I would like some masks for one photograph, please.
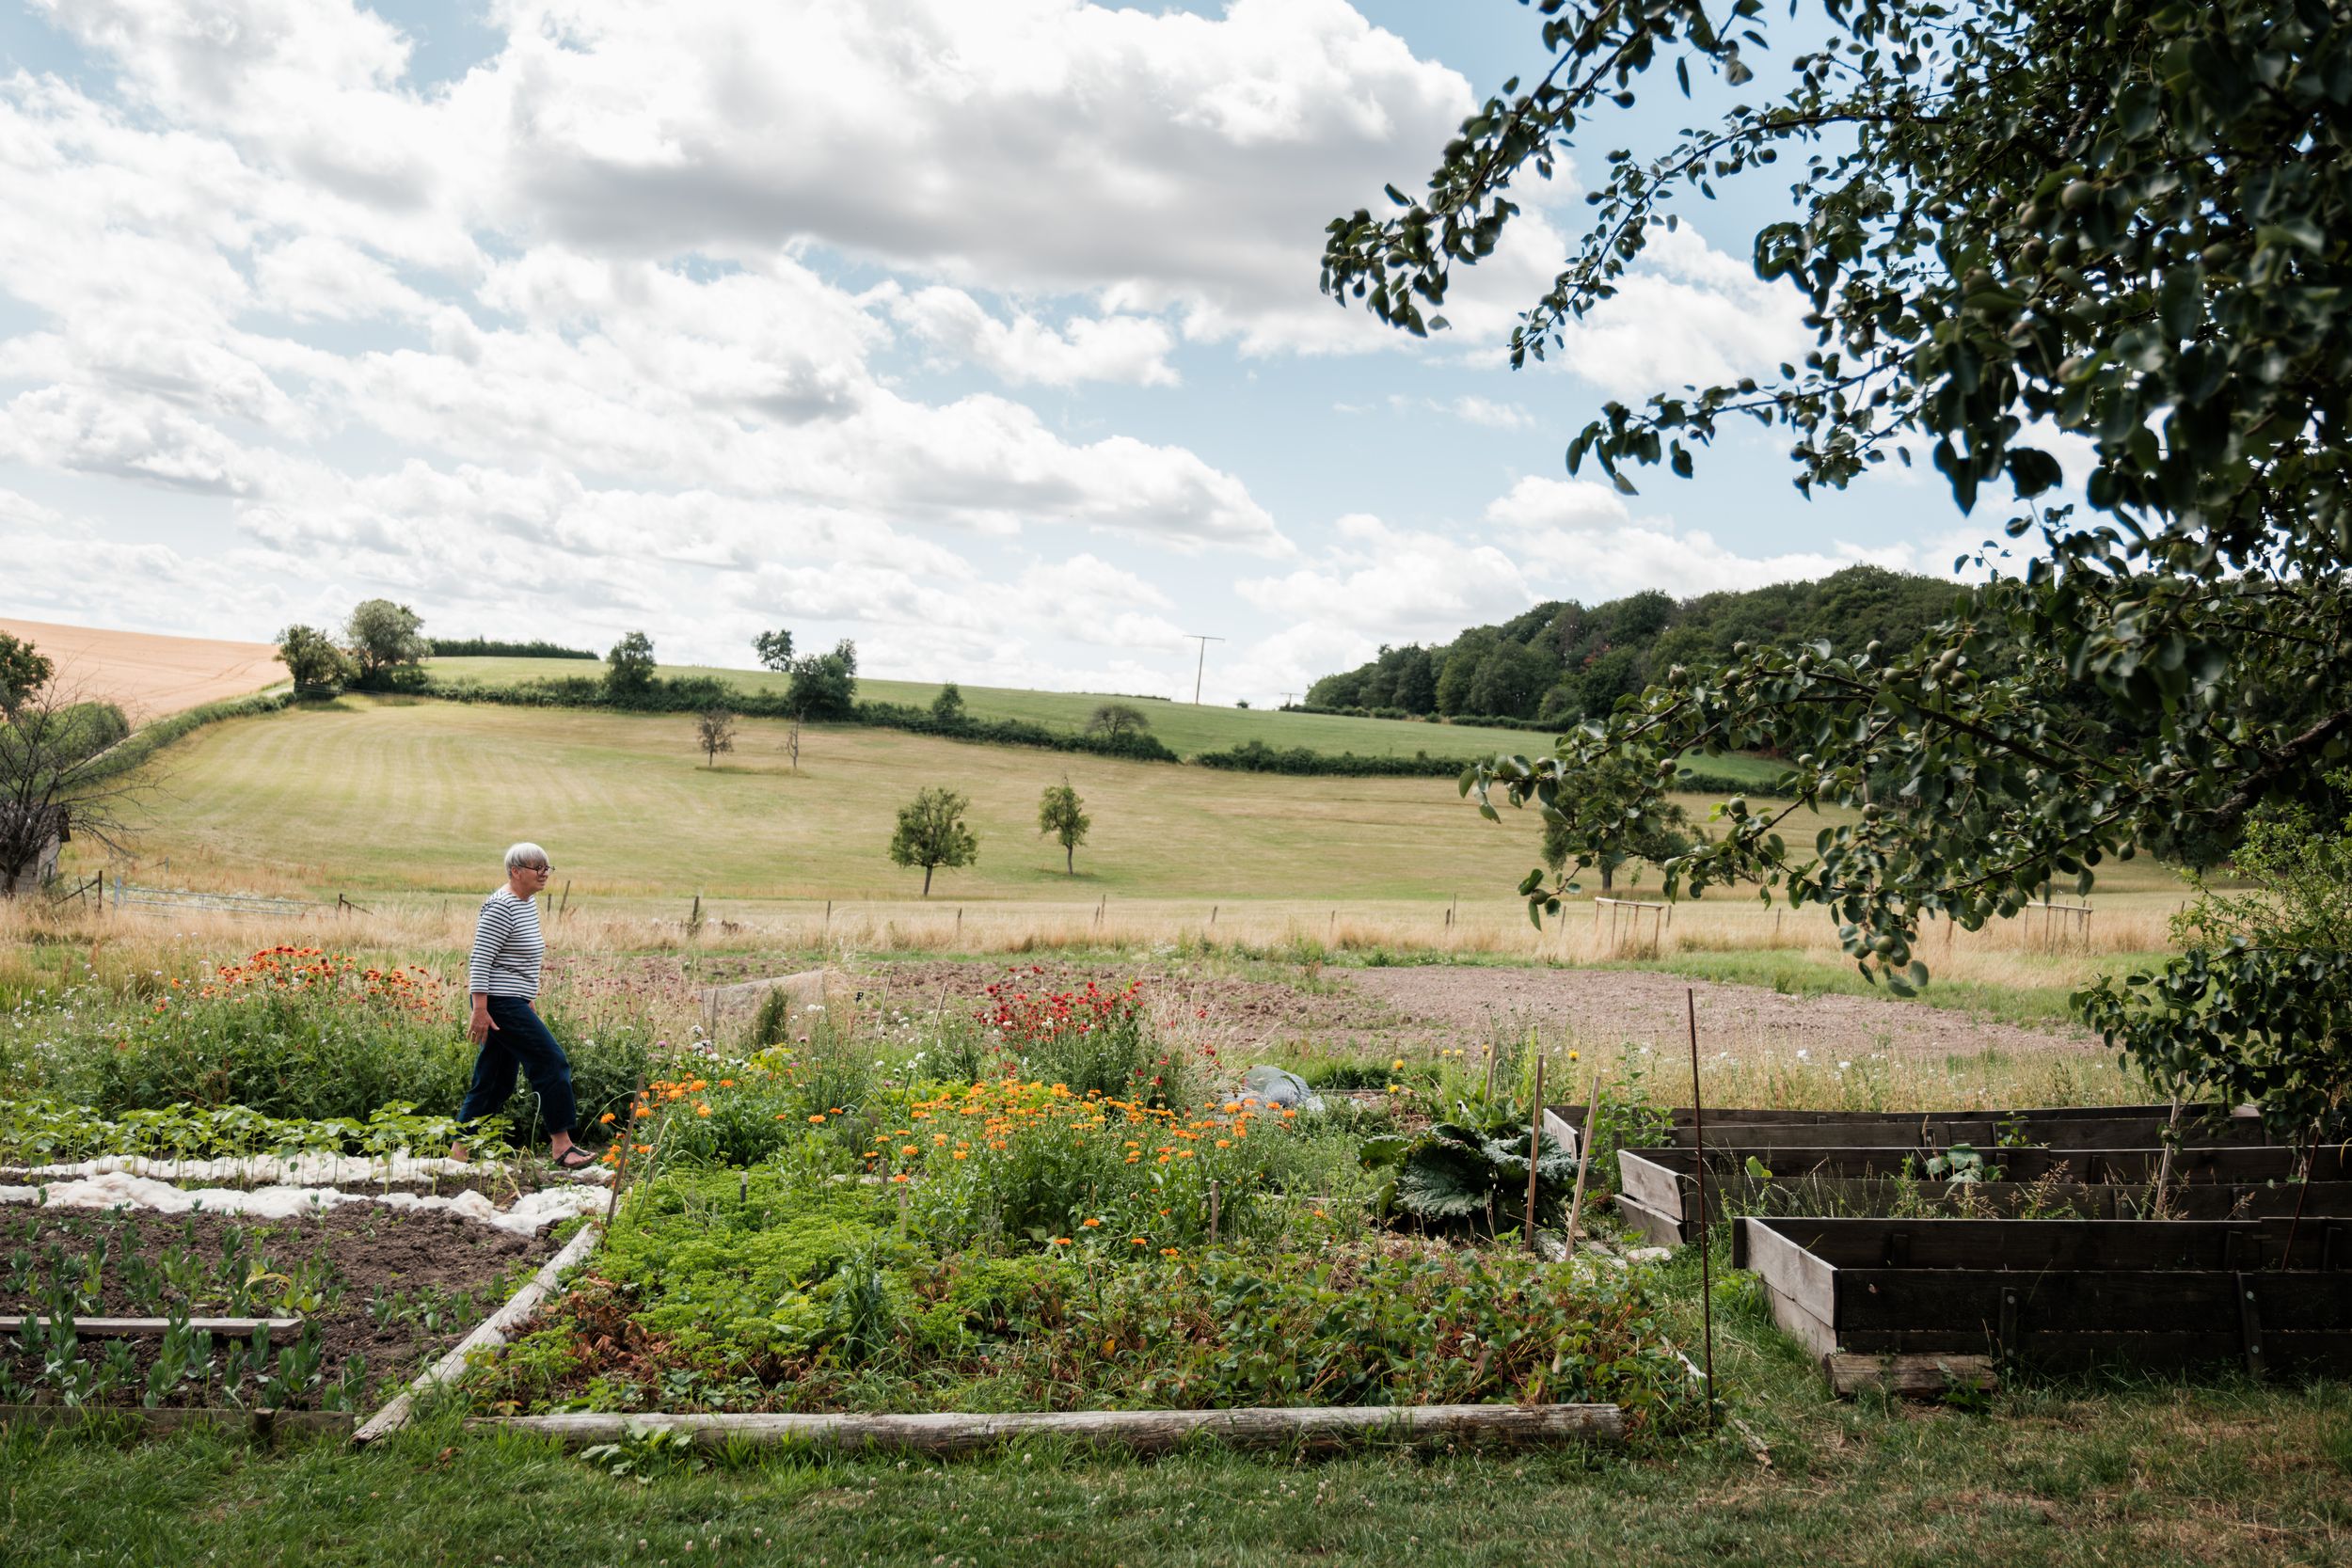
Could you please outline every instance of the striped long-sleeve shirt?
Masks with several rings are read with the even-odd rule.
[[[536,905],[531,898],[516,896],[508,886],[501,886],[486,898],[481,910],[469,964],[469,991],[477,994],[527,998],[536,997],[545,952],[545,943]]]

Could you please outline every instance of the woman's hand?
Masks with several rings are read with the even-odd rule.
[[[485,1003],[477,998],[467,1035],[470,1041],[479,1047],[486,1041],[487,1035],[498,1027],[491,1019]]]

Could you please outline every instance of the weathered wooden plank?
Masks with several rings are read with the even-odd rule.
[[[1880,1267],[1888,1264],[1887,1239],[1898,1228],[1908,1236],[1910,1268],[2038,1271],[2094,1268],[2223,1270],[2249,1266],[2249,1251],[2273,1259],[2285,1233],[2284,1221],[2010,1220],[1953,1218],[1828,1218],[1793,1216],[1751,1219],[1743,1223],[1772,1227],[1806,1249],[1836,1266]],[[2297,1259],[2316,1255],[2317,1247],[2297,1238]]]
[[[1165,1451],[1194,1438],[1211,1438],[1238,1447],[1342,1447],[1378,1439],[1442,1437],[1508,1443],[1619,1440],[1623,1433],[1623,1414],[1614,1404],[1559,1404],[1534,1406],[1483,1405],[1326,1407],[975,1414],[833,1415],[571,1415],[471,1419],[470,1427],[542,1433],[575,1448],[665,1433],[682,1433],[699,1445],[717,1446],[737,1440],[802,1443],[845,1450],[871,1448],[933,1453],[960,1452],[1047,1434],[1146,1452]]]
[[[1991,1391],[1999,1383],[1992,1356],[1980,1354],[1906,1354],[1874,1355],[1835,1352],[1822,1357],[1823,1372],[1834,1395],[1847,1399],[1866,1389],[1876,1389],[1900,1398],[1941,1399],[1956,1390]]]
[[[2352,1326],[2352,1273],[2133,1270],[2058,1270],[2030,1275],[1999,1271],[1844,1267],[1835,1274],[1835,1309],[1827,1319],[1841,1331],[1966,1329],[1999,1321],[2003,1291],[2017,1291],[2019,1323],[2030,1335],[2081,1331],[2131,1332],[2156,1325],[2184,1332],[2234,1333],[2241,1321],[2240,1277],[2257,1296],[2264,1333],[2330,1332]]]
[[[354,1444],[366,1444],[407,1423],[418,1397],[463,1373],[471,1354],[501,1344],[507,1332],[528,1319],[567,1269],[584,1259],[601,1235],[600,1227],[592,1223],[584,1227],[499,1310],[384,1406],[354,1433]]]
[[[1784,1293],[1818,1319],[1835,1324],[1837,1268],[1804,1246],[1793,1237],[1769,1224],[1751,1219],[1735,1221],[1735,1256],[1740,1265],[1759,1275],[1769,1286]]]
[[[0,1404],[0,1426],[15,1424],[47,1427],[119,1423],[141,1429],[151,1436],[199,1427],[244,1429],[264,1441],[274,1434],[287,1432],[349,1433],[356,1418],[346,1412],[256,1410],[229,1407],[146,1407]]]
[[[1885,1217],[1899,1207],[1927,1203],[1950,1206],[1962,1212],[2010,1217],[2030,1207],[2042,1214],[2109,1220],[2151,1218],[2152,1183],[1980,1181],[1963,1183],[1884,1176],[1837,1177],[1812,1171],[1789,1177],[1776,1169],[1770,1180],[1759,1180],[1734,1166],[1708,1177],[1708,1207],[1716,1218],[1727,1214]],[[2301,1206],[2307,1221],[2352,1218],[2352,1182],[2314,1182],[2306,1196],[2296,1183],[2199,1183],[2174,1186],[2166,1196],[2164,1219],[2212,1221],[2286,1217]],[[1677,1175],[1682,1201],[1678,1211],[1651,1207],[1689,1218],[1696,1212],[1695,1180]],[[1660,1167],[1645,1150],[1640,1157],[1654,1174]],[[2352,1244],[2345,1244],[2344,1259],[2352,1265]]]
[[[1650,1160],[1643,1151],[1621,1149],[1617,1156],[1620,1192],[1645,1207],[1679,1222],[1688,1212],[1695,1212],[1695,1199],[1687,1204],[1683,1176]]]
[[[2028,1328],[2022,1332],[2015,1358],[2020,1366],[2036,1370],[2069,1371],[2099,1367],[2173,1369],[2201,1366],[2231,1367],[2243,1365],[2241,1333],[2233,1326],[2227,1332],[2195,1332],[2161,1329],[2120,1332],[2090,1331],[2036,1334]],[[1991,1325],[1981,1331],[1848,1330],[1837,1335],[1840,1348],[1853,1354],[1995,1354],[1998,1350]],[[2320,1372],[2340,1375],[2352,1370],[2352,1332],[2273,1335],[2265,1327],[2263,1358],[2276,1374]]]
[[[1668,1246],[1679,1245],[1689,1240],[1682,1223],[1674,1216],[1651,1208],[1627,1194],[1621,1193],[1614,1198],[1620,1217],[1639,1230],[1650,1244]]]
[[[298,1316],[282,1318],[192,1318],[184,1321],[188,1328],[208,1332],[215,1336],[246,1339],[260,1327],[273,1342],[299,1333],[305,1321]],[[77,1337],[98,1338],[162,1337],[171,1329],[175,1320],[161,1318],[73,1318],[69,1320]],[[45,1322],[52,1321],[36,1314],[29,1319],[24,1316],[0,1316],[0,1335],[19,1332],[27,1321]]]
[[[1840,1338],[1828,1323],[1808,1309],[1794,1297],[1768,1283],[1766,1290],[1775,1324],[1797,1340],[1817,1360],[1837,1352]]]

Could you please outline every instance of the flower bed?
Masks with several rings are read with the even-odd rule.
[[[1601,1402],[1624,1406],[1637,1422],[1676,1419],[1692,1404],[1686,1369],[1664,1338],[1639,1274],[1589,1277],[1509,1249],[1468,1247],[1380,1229],[1375,1207],[1390,1178],[1368,1165],[1351,1117],[1302,1115],[1239,1097],[1181,1110],[1025,1078],[876,1091],[857,1100],[809,1096],[823,1067],[792,1056],[651,1086],[628,1117],[637,1175],[590,1273],[465,1386],[477,1414],[513,1416],[573,1412],[983,1412]],[[757,1128],[759,1153],[738,1166],[712,1157]]]

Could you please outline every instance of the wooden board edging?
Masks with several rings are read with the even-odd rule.
[[[554,1437],[572,1449],[665,1433],[681,1433],[701,1446],[719,1446],[737,1440],[763,1443],[797,1442],[837,1450],[880,1448],[928,1453],[964,1452],[1019,1439],[1050,1436],[1114,1446],[1138,1453],[1162,1452],[1200,1436],[1242,1448],[1290,1447],[1334,1448],[1384,1438],[1465,1438],[1507,1443],[1622,1440],[1623,1410],[1613,1403],[1527,1405],[1250,1407],[1242,1409],[860,1415],[757,1415],[567,1414],[469,1419],[471,1429],[530,1433]]]
[[[497,1312],[481,1323],[456,1346],[420,1375],[353,1433],[354,1445],[366,1445],[407,1423],[419,1397],[462,1374],[472,1353],[503,1344],[507,1332],[527,1319],[555,1286],[564,1272],[586,1258],[601,1235],[601,1227],[592,1220]]]
[[[159,1337],[169,1333],[175,1321],[166,1318],[82,1318],[60,1315],[0,1316],[0,1334],[17,1335],[27,1322],[45,1323],[57,1321],[69,1322],[77,1337],[93,1338]],[[282,1318],[191,1318],[183,1321],[188,1329],[241,1339],[248,1338],[259,1327],[273,1343],[282,1336],[299,1334],[305,1320],[297,1316]]]
[[[48,1428],[120,1421],[143,1428],[150,1436],[202,1426],[246,1429],[257,1443],[268,1444],[278,1432],[349,1433],[356,1418],[345,1412],[199,1407],[89,1406],[0,1404],[0,1427],[19,1423]]]

